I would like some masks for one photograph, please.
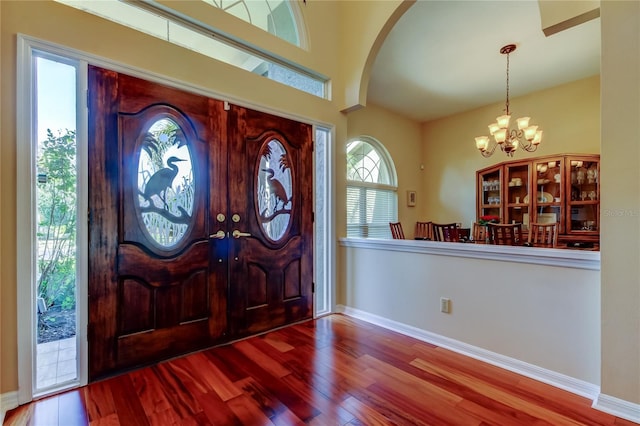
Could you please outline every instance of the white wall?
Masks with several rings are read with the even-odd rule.
[[[384,244],[405,244],[407,251],[385,248],[340,247],[347,264],[345,272],[347,287],[343,299],[346,306],[446,337],[518,360],[595,385],[600,385],[600,275],[598,270],[583,269],[412,252],[411,247],[421,244],[441,245],[446,243],[428,243],[415,241],[381,243]],[[452,311],[449,315],[439,311],[439,297],[451,298]],[[550,249],[508,248],[512,249],[541,251]]]

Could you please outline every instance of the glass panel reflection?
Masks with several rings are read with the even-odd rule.
[[[288,155],[285,148],[279,141],[273,139],[263,146],[259,169],[257,175],[257,190],[256,199],[258,207],[258,220],[268,238],[274,241],[280,240],[284,235],[289,225],[292,205],[292,178]]]
[[[144,227],[153,241],[162,247],[167,248],[174,246],[183,238],[190,224],[193,211],[194,191],[193,167],[185,135],[176,122],[170,119],[164,118],[154,122],[150,127],[141,145],[138,167],[138,194],[139,206]]]

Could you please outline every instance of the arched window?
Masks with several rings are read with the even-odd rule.
[[[297,46],[301,46],[298,31],[298,25],[289,1],[279,0],[202,0],[210,5],[221,9],[228,13],[233,15],[286,41]]]
[[[347,148],[347,237],[391,238],[389,222],[397,222],[397,178],[392,159],[382,144],[372,138],[364,136],[348,142]]]

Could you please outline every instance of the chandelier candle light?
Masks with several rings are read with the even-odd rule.
[[[498,144],[502,151],[511,157],[519,147],[528,152],[532,152],[536,150],[542,139],[542,130],[538,130],[538,126],[533,125],[529,125],[530,117],[524,117],[516,119],[518,129],[509,129],[509,125],[511,116],[509,109],[509,54],[517,49],[515,44],[510,44],[500,48],[500,53],[507,55],[506,80],[506,105],[505,114],[496,118],[496,122],[488,126],[490,133],[494,138],[493,142],[488,136],[480,136],[475,138],[476,146],[484,157],[490,157],[494,152]]]

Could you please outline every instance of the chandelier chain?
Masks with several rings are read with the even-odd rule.
[[[506,76],[506,115],[509,115],[509,57],[509,53],[506,54],[507,59]]]

